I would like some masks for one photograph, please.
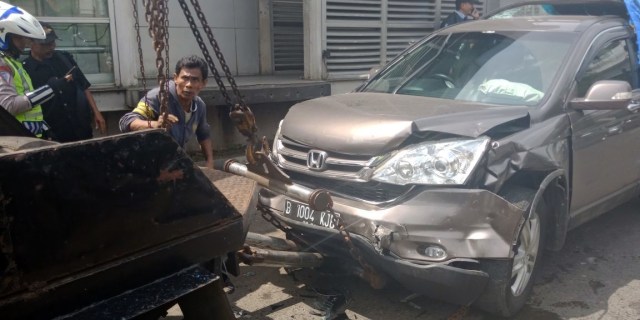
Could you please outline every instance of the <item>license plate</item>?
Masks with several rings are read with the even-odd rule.
[[[336,229],[336,225],[334,218],[340,215],[337,213],[332,213],[324,211],[318,211],[311,209],[309,205],[302,203],[286,199],[283,214],[285,217],[308,224],[319,226],[327,228]]]

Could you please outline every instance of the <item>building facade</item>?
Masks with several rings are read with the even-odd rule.
[[[327,81],[358,80],[373,67],[391,59],[411,43],[420,39],[438,27],[441,20],[454,9],[455,0],[206,0],[199,3],[232,73],[252,104],[281,106],[280,112],[259,111],[271,116],[265,134],[270,137],[279,117],[283,116],[289,106],[298,101],[329,94]],[[155,64],[156,54],[152,46],[142,0],[10,0],[9,2],[27,10],[41,20],[52,24],[59,36],[58,49],[71,52],[90,82],[99,107],[105,113],[115,112],[114,119],[134,105],[143,90],[141,66],[143,66],[147,89],[156,84],[157,73]],[[178,57],[201,53],[178,1],[169,0],[169,57],[170,75]],[[216,126],[216,122],[223,122],[227,111],[223,109],[210,111],[214,127],[227,128],[217,133],[221,140],[213,143],[222,148],[243,140],[224,124]],[[211,80],[209,92],[203,94],[210,109],[225,104]],[[477,6],[480,11],[490,11],[503,4],[518,0],[485,0],[484,4]],[[143,57],[141,63],[135,25],[139,25]],[[137,7],[138,21],[134,17],[134,3]],[[199,28],[201,34],[207,40],[203,29]]]

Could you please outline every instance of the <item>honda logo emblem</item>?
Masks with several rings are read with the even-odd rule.
[[[311,150],[308,152],[307,159],[307,167],[310,169],[314,171],[322,171],[326,170],[326,162],[328,155],[326,152],[319,150]]]

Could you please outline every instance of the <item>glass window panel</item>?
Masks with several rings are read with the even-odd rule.
[[[96,17],[103,18],[108,17],[108,7],[107,0],[11,0],[9,3],[19,6],[35,16],[60,17]]]
[[[610,42],[603,48],[599,52],[589,63],[581,78],[578,83],[578,96],[582,97],[585,96],[590,86],[597,81],[602,80],[619,80],[626,81],[633,86],[632,65],[629,52],[626,43],[625,39]]]
[[[110,26],[103,18],[109,18],[108,0],[9,0],[8,2],[24,9],[42,21],[65,21],[65,23],[51,23],[59,38],[56,49],[70,52],[89,81],[93,84],[111,84],[115,82],[114,78],[112,48],[112,41],[110,31]],[[76,23],[81,18],[85,23]],[[86,23],[95,19],[95,23]],[[66,17],[60,20],[59,17]]]
[[[57,42],[57,49],[70,52],[83,72],[92,83],[110,83],[114,82],[113,73],[113,65],[110,32],[109,24],[90,24],[68,23],[56,23],[52,25],[60,39]]]

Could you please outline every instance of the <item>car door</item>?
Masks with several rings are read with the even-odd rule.
[[[590,110],[569,112],[572,124],[572,146],[573,150],[572,169],[572,191],[571,208],[573,225],[605,211],[627,198],[636,186],[640,175],[640,147],[640,114],[624,110]],[[631,33],[622,27],[603,32],[592,45],[578,73],[573,97],[583,97],[592,84],[600,80],[623,80],[629,82],[633,88],[638,88],[638,81],[635,45],[631,40]],[[579,216],[584,219],[575,219]]]

